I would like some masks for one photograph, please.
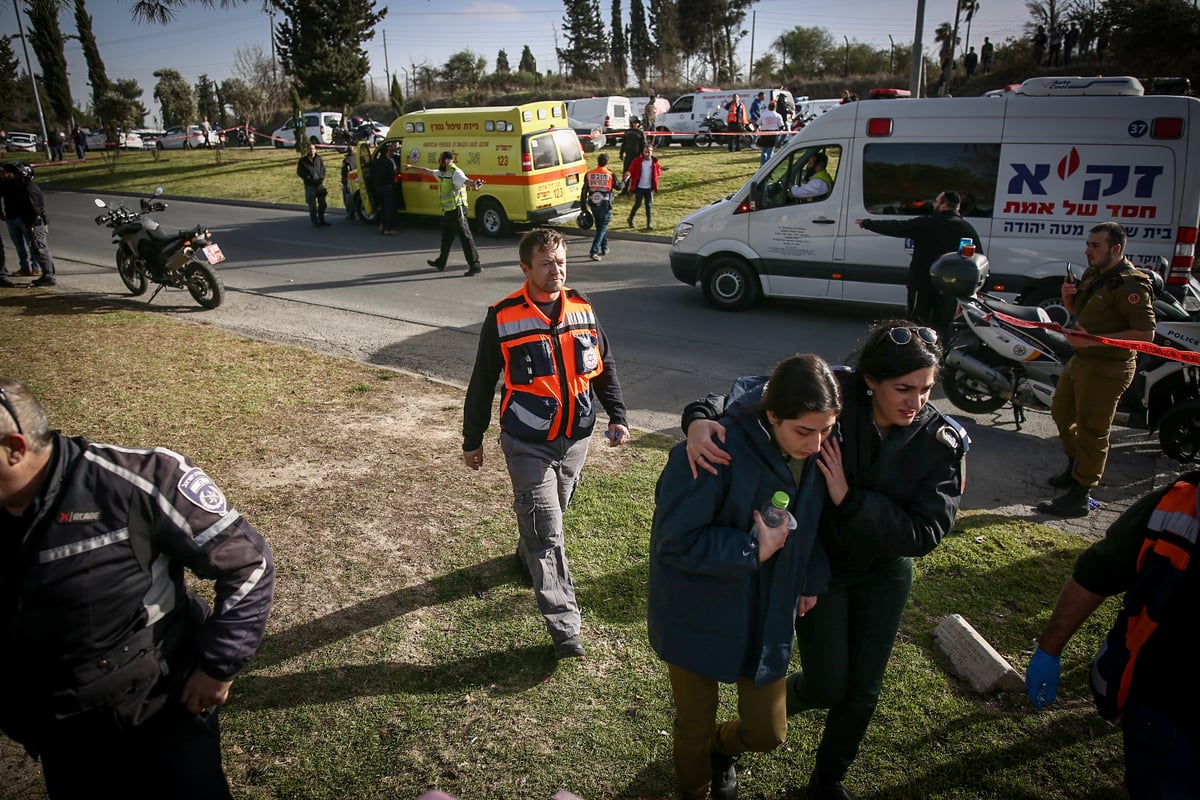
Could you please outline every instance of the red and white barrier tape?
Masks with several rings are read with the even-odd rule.
[[[1174,348],[1164,347],[1149,342],[1115,339],[1103,336],[1064,329],[1061,324],[1029,321],[1015,318],[997,311],[992,311],[988,316],[1017,327],[1046,329],[1070,336],[1075,336],[1102,344],[1136,351],[1171,360],[1200,366],[1200,352],[1182,351]]]

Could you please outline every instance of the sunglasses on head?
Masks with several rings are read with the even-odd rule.
[[[933,329],[926,327],[895,327],[888,330],[888,335],[892,342],[900,346],[906,345],[912,341],[914,332],[925,344],[933,345],[937,343],[937,333]]]
[[[7,396],[3,387],[0,387],[0,405],[6,410],[13,420],[18,434],[23,434],[23,430],[14,408]]]

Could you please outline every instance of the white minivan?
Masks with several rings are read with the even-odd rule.
[[[1125,225],[1130,238],[1125,252],[1135,264],[1153,265],[1163,256],[1173,265],[1168,283],[1184,284],[1193,265],[1200,217],[1200,99],[1180,96],[1142,96],[1142,85],[1132,77],[1029,78],[1018,91],[1000,98],[909,99],[899,102],[859,101],[832,108],[800,131],[737,192],[686,216],[675,229],[670,260],[673,273],[683,283],[699,285],[711,305],[729,310],[746,308],[762,297],[835,299],[903,307],[912,241],[870,233],[855,224],[860,218],[905,218],[929,213],[940,191],[955,190],[963,196],[962,214],[979,233],[992,270],[986,289],[1032,305],[1057,303],[1066,264],[1083,269],[1085,236],[1095,224],[1112,219]],[[812,154],[825,153],[833,185],[829,194],[806,202],[794,202],[787,189],[803,181],[806,162]]]
[[[790,92],[782,89],[756,88],[732,90],[700,90],[682,95],[673,102],[667,112],[656,116],[655,125],[657,131],[673,133],[669,141],[686,144],[694,142],[702,124],[710,112],[716,111],[722,121],[726,118],[725,106],[737,95],[748,111],[760,91],[764,94],[764,102],[777,101],[780,96],[785,96],[793,113],[797,106]]]
[[[632,105],[629,98],[621,96],[606,96],[575,99],[567,102],[568,117],[578,121],[587,127],[601,129],[610,143],[614,142],[619,143],[633,116],[631,110]]]

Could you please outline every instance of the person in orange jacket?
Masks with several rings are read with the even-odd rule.
[[[741,151],[741,133],[746,130],[749,123],[746,108],[736,93],[730,102],[724,107],[727,111],[727,124],[729,133],[734,135],[727,136],[729,152]]]

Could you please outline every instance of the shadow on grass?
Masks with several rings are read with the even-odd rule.
[[[239,707],[253,710],[339,702],[352,698],[397,694],[432,695],[444,692],[460,693],[466,687],[486,687],[486,693],[498,695],[518,694],[544,682],[555,671],[556,663],[550,646],[528,646],[520,648],[486,652],[470,657],[433,665],[400,663],[395,662],[337,667],[279,676],[245,675],[238,679]]]
[[[139,297],[130,297],[127,292],[112,295],[92,293],[43,291],[39,290],[22,293],[18,289],[6,294],[0,289],[0,311],[11,317],[56,316],[71,316],[95,314],[108,314],[125,311],[142,311],[158,313],[202,313],[208,311],[201,307],[184,291],[182,295],[177,294],[180,290],[165,289],[151,305],[147,301],[154,289]],[[173,299],[179,299],[179,305],[172,303]]]
[[[555,669],[555,661],[550,646],[533,646],[499,651],[483,652],[476,656],[437,664],[384,663],[330,668],[279,676],[248,674],[238,679],[245,705],[251,708],[279,707],[311,703],[334,702],[354,697],[402,692],[424,694],[483,684],[498,694],[518,693],[544,681]],[[256,670],[276,665],[394,620],[420,608],[471,597],[484,598],[493,588],[519,581],[519,575],[511,554],[464,567],[378,597],[372,598],[276,634],[267,636],[252,666]]]
[[[1071,751],[1081,743],[1117,733],[1096,715],[1090,704],[1080,704],[1070,709],[1057,712],[1047,725],[1019,723],[1022,735],[1013,736],[1004,746],[998,747],[994,739],[978,732],[993,729],[997,714],[981,711],[959,717],[919,738],[906,742],[906,750],[913,756],[903,782],[890,784],[871,796],[882,798],[913,798],[926,796],[931,787],[971,786],[982,797],[1004,798],[1008,800],[1041,800],[1052,795],[1046,792],[1065,778],[1055,766],[1076,759]],[[1119,784],[1123,771],[1118,748],[1116,760],[1108,760],[1094,753],[1091,769],[1111,776],[1114,783],[1106,787],[1080,787],[1086,794],[1070,795],[1074,797],[1113,800],[1127,796]],[[919,754],[942,753],[955,752],[954,758],[919,759]],[[1041,792],[1030,787],[1035,786],[1042,783]]]

